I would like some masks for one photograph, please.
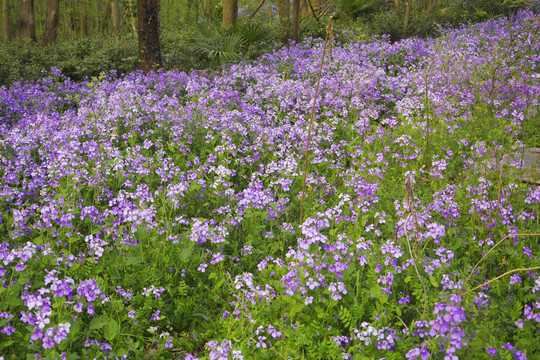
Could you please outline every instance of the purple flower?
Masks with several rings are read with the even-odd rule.
[[[0,333],[2,333],[8,336],[16,332],[15,328],[11,326],[10,322],[8,322],[6,326],[0,329]]]
[[[508,343],[502,346],[501,347],[501,348],[506,349],[507,349],[512,352],[515,348],[511,343]]]
[[[410,297],[408,296],[404,296],[406,297],[401,297],[398,301],[399,304],[405,304],[410,303]]]
[[[266,348],[267,346],[268,345],[264,342],[266,339],[267,338],[263,336],[259,336],[258,338],[258,342],[257,342],[256,346],[260,348]]]
[[[272,337],[276,339],[281,337],[281,333],[277,330],[272,325],[268,325],[268,327],[267,331]]]
[[[157,311],[153,313],[150,319],[152,321],[158,321],[160,318],[160,310],[157,310]]]
[[[205,272],[208,265],[204,262],[204,259],[203,261],[199,266],[197,270],[204,273]]]
[[[510,282],[511,286],[513,284],[519,283],[521,280],[521,278],[519,274],[515,274],[511,276],[510,277]]]

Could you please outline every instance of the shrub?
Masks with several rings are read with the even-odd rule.
[[[113,38],[102,36],[94,36],[67,42],[60,42],[45,47],[25,41],[16,41],[9,43],[0,43],[0,85],[8,85],[21,79],[30,80],[36,80],[43,76],[43,70],[48,70],[53,66],[61,70],[64,75],[75,81],[80,81],[88,77],[98,76],[101,72],[115,70],[119,73],[128,73],[136,69],[138,64],[138,50],[137,39],[130,35]]]

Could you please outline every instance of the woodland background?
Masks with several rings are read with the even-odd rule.
[[[221,63],[244,59],[254,59],[293,40],[297,42],[309,37],[324,38],[329,15],[334,15],[333,33],[336,41],[343,43],[360,40],[369,41],[375,36],[386,34],[394,41],[411,36],[436,36],[440,25],[453,26],[469,22],[480,22],[491,18],[504,16],[530,5],[530,1],[518,0],[302,0],[295,1],[281,0],[147,0],[47,0],[2,0],[2,40],[0,44],[0,85],[8,85],[20,79],[34,80],[43,76],[43,71],[54,67],[75,81],[98,76],[103,72],[114,70],[120,73],[128,73],[142,66],[138,41],[138,9],[153,5],[159,10],[159,31],[162,68],[187,71],[217,68]]]

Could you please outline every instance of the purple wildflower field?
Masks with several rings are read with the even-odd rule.
[[[536,177],[514,154],[540,145],[540,23],[535,13],[526,10],[512,17],[445,31],[439,39],[408,39],[392,44],[386,39],[333,47],[322,68],[319,96],[314,99],[324,42],[314,39],[264,55],[255,62],[225,65],[219,74],[165,72],[119,76],[111,74],[81,83],[71,82],[54,69],[42,81],[17,83],[0,93],[0,359],[175,359],[538,359],[540,352],[540,188],[528,179]],[[315,110],[311,134],[302,223],[300,219],[306,144],[312,106]]]

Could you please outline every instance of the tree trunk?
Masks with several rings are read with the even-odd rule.
[[[86,0],[82,0],[80,4],[80,33],[82,38],[85,38],[88,34],[88,25],[86,9]]]
[[[320,0],[311,0],[310,3],[311,1],[311,6],[312,6],[314,11],[317,12],[318,12],[318,11],[320,7]]]
[[[435,0],[429,0],[428,9],[428,13],[431,13],[435,5]]]
[[[22,13],[20,10],[17,15],[16,26],[16,30],[15,35],[16,39],[21,39],[23,32],[23,24]]]
[[[161,52],[159,29],[159,0],[138,0],[138,27],[139,49],[139,57],[141,61],[141,67],[145,74],[154,69],[163,65],[163,60]]]
[[[112,29],[112,35],[114,36],[118,35],[120,26],[120,9],[118,1],[112,1],[110,2],[111,14],[111,19],[113,31]]]
[[[59,22],[59,0],[48,0],[47,5],[47,15],[45,28],[42,40],[42,44],[47,45],[55,42],[57,37]]]
[[[70,0],[70,4],[71,6],[69,10],[69,28],[74,38],[77,38],[79,34],[80,30],[80,24],[79,19],[78,19],[76,10],[79,8],[78,4],[78,0]]]
[[[2,25],[3,37],[4,41],[8,42],[10,40],[9,25],[9,7],[8,0],[3,0],[2,5],[2,10],[3,18]]]
[[[279,19],[281,26],[281,31],[280,42],[285,42],[289,39],[290,20],[290,5],[289,0],[278,0],[278,13]]]
[[[411,0],[407,0],[406,5],[406,9],[404,23],[403,33],[403,37],[406,37],[409,20],[410,16]]]
[[[112,22],[111,16],[112,14],[111,3],[113,2],[107,2],[104,6],[104,8],[100,6],[100,9],[103,14],[104,15],[99,17],[99,30],[100,34],[108,33],[110,27],[110,23]]]
[[[299,35],[300,15],[300,1],[302,0],[293,0],[293,23],[292,36],[292,40],[296,43],[300,42],[299,41]]]
[[[34,0],[22,0],[22,4],[23,36],[26,38],[34,42],[37,41],[35,28],[34,7]]]
[[[303,19],[307,17],[310,13],[309,9],[308,8],[307,0],[301,0],[300,3],[300,19]]]
[[[130,17],[132,29],[134,33],[134,34],[138,34],[137,27],[135,12],[135,9],[133,5],[132,0],[129,0]]]
[[[229,28],[234,27],[236,24],[237,19],[238,15],[238,0],[224,0],[223,3],[222,27],[226,29]]]
[[[212,11],[211,0],[207,0],[206,2],[207,3],[203,5],[204,9],[204,14],[206,18],[210,20],[212,13]]]

